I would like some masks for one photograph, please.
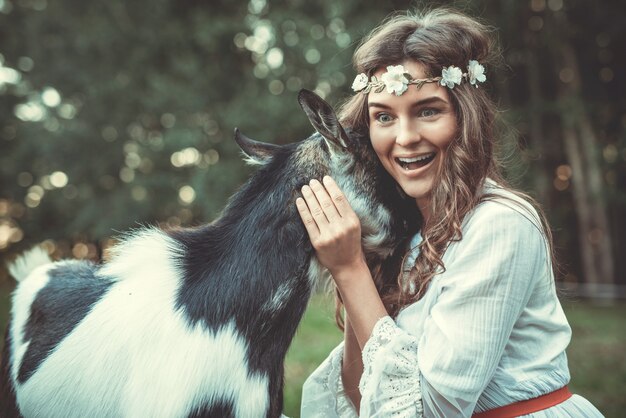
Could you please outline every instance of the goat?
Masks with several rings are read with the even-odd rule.
[[[10,266],[12,275],[18,280],[4,352],[4,393],[13,408],[6,414],[28,417],[280,417],[282,409],[283,361],[314,286],[325,271],[318,262],[294,203],[301,187],[311,179],[331,175],[339,185],[362,222],[364,250],[369,263],[380,266],[409,233],[402,200],[390,178],[380,164],[366,136],[343,130],[331,106],[313,93],[303,89],[297,99],[317,132],[303,141],[281,146],[254,141],[235,130],[235,139],[248,160],[262,166],[231,198],[219,218],[209,224],[190,229],[161,230],[149,227],[129,233],[112,250],[111,260],[101,265],[75,259],[51,263],[45,254],[28,253]]]

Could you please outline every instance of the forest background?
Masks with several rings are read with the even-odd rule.
[[[215,219],[228,198],[253,170],[245,166],[231,134],[236,126],[252,138],[282,144],[305,138],[313,131],[296,102],[298,89],[313,89],[335,106],[348,96],[354,74],[350,57],[362,36],[390,13],[425,6],[408,1],[316,0],[289,0],[211,1],[173,0],[84,2],[79,0],[0,0],[0,273],[0,321],[9,309],[8,294],[14,285],[4,269],[4,260],[41,241],[53,256],[99,260],[121,231],[147,224],[168,226],[195,225]],[[576,297],[620,305],[626,283],[626,259],[623,255],[626,227],[626,9],[621,0],[586,1],[576,0],[478,0],[428,3],[452,5],[481,18],[494,27],[502,48],[503,65],[487,69],[487,87],[500,106],[502,152],[507,162],[507,178],[540,201],[550,221],[561,266],[558,282]],[[623,373],[618,383],[626,387]]]

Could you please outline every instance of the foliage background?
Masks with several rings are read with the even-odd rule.
[[[249,175],[231,138],[235,125],[248,135],[267,142],[286,143],[306,137],[312,130],[295,101],[299,88],[313,89],[335,104],[347,97],[354,73],[349,59],[360,38],[391,12],[425,6],[408,1],[255,0],[245,1],[152,0],[91,2],[72,0],[0,0],[0,262],[10,259],[18,252],[42,240],[51,254],[98,260],[120,231],[143,224],[195,225],[215,218],[229,196]],[[579,0],[432,1],[430,5],[451,4],[481,18],[496,27],[505,65],[488,69],[488,87],[502,108],[503,146],[510,180],[541,201],[552,225],[563,271],[560,281],[573,285],[588,283],[611,285],[609,297],[615,297],[625,283],[626,258],[621,257],[626,229],[626,90],[625,86],[626,10],[620,0],[602,0],[592,4]],[[5,295],[13,285],[2,266],[0,280]],[[2,301],[2,312],[6,313],[9,304]]]

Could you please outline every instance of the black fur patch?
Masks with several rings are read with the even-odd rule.
[[[18,375],[19,382],[23,383],[31,377],[38,367],[51,353],[55,348],[89,313],[93,305],[103,297],[112,285],[112,280],[100,277],[95,277],[94,273],[96,268],[94,264],[83,261],[68,261],[48,271],[49,281],[38,293],[32,305],[29,319],[24,330],[24,341],[31,341],[22,360]]]
[[[311,287],[307,277],[308,266],[313,250],[294,203],[300,188],[312,178],[321,178],[326,168],[322,166],[309,169],[306,174],[299,172],[291,157],[296,149],[292,144],[280,149],[268,164],[263,167],[233,197],[220,218],[213,223],[197,229],[170,231],[170,235],[185,247],[185,254],[175,260],[184,272],[177,300],[177,306],[186,316],[191,324],[204,323],[208,328],[216,330],[233,320],[238,330],[250,345],[247,358],[249,370],[269,377],[269,417],[279,417],[282,409],[283,360],[310,295]],[[287,303],[268,309],[266,303],[272,300],[274,290],[282,286],[288,291]],[[316,140],[323,141],[319,135]]]
[[[225,401],[220,401],[209,406],[202,407],[197,409],[188,416],[188,418],[235,418],[233,407],[233,403]]]
[[[222,217],[212,224],[197,229],[170,231],[170,235],[183,245],[186,251],[182,258],[175,260],[182,266],[184,279],[177,300],[177,308],[182,309],[193,325],[200,320],[213,329],[218,329],[229,321],[235,319],[237,327],[249,341],[254,341],[256,345],[269,336],[275,344],[276,335],[263,327],[267,315],[280,315],[282,311],[290,311],[299,319],[298,308],[283,306],[279,312],[263,312],[261,305],[272,298],[272,290],[283,284],[289,283],[292,291],[302,295],[297,299],[304,305],[299,307],[302,311],[309,295],[308,283],[303,283],[312,249],[294,203],[297,190],[309,179],[284,169],[295,147],[285,147],[243,187],[231,200]],[[284,341],[288,345],[291,335]]]

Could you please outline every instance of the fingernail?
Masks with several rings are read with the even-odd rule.
[[[319,181],[316,179],[312,179],[311,181],[310,179],[310,183],[311,185],[315,184],[319,184]]]

